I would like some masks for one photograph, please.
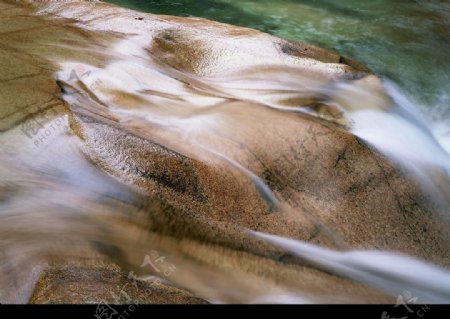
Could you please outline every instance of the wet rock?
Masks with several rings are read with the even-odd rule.
[[[54,266],[44,271],[36,285],[36,289],[29,302],[33,304],[83,304],[87,303],[106,304],[202,304],[208,303],[186,291],[167,284],[156,278],[147,281],[137,278],[133,272],[127,272],[112,264],[87,265],[76,263]]]
[[[281,295],[301,292],[301,302],[391,302],[393,298],[352,280],[333,275],[250,236],[248,230],[270,233],[337,249],[380,249],[395,250],[446,266],[450,265],[447,227],[434,212],[435,208],[412,177],[349,132],[339,116],[340,108],[329,102],[340,89],[336,84],[360,85],[377,95],[377,101],[369,106],[373,108],[390,108],[389,100],[378,79],[363,65],[334,53],[301,43],[291,43],[257,31],[200,19],[140,14],[105,3],[77,1],[18,3],[3,0],[0,4],[0,59],[3,72],[0,76],[0,130],[9,154],[24,161],[27,175],[4,180],[0,187],[16,196],[35,193],[21,181],[39,177],[43,182],[36,189],[48,189],[61,197],[43,205],[41,195],[33,206],[37,213],[25,224],[11,217],[13,227],[3,233],[10,239],[19,236],[15,244],[27,251],[33,237],[26,226],[30,223],[43,241],[35,252],[42,260],[56,251],[62,257],[44,270],[30,299],[31,303],[91,303],[95,302],[168,303],[238,302],[269,302]],[[43,122],[65,115],[69,126],[59,138],[72,151],[68,159],[56,146],[45,163],[50,167],[59,163],[55,173],[36,164],[37,155],[24,157],[19,146],[42,133]],[[125,270],[143,272],[140,266],[147,247],[157,247],[179,270],[166,281],[174,284],[155,285],[140,281],[135,287]],[[85,259],[70,263],[64,260],[66,246],[56,240],[59,236],[66,238],[81,251],[92,249],[92,241],[110,245],[93,245],[107,260],[99,264]],[[126,190],[134,196],[119,196],[114,187]],[[22,205],[10,207],[12,213],[20,214]],[[1,286],[14,287],[15,283],[0,281]],[[54,228],[48,229],[43,221],[48,219]],[[72,171],[81,167],[85,175]]]

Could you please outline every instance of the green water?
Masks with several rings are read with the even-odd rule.
[[[435,119],[450,118],[450,2],[445,0],[334,0],[201,0],[162,0],[154,1],[132,0],[128,1],[112,0],[110,2],[138,10],[161,14],[203,17],[214,20],[258,29],[286,39],[303,41],[333,50],[363,62],[378,74],[393,81],[420,102],[428,106],[434,112],[429,112]]]

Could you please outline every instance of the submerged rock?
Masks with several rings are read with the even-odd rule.
[[[265,302],[287,301],[308,302],[392,302],[396,291],[379,291],[350,279],[331,274],[249,234],[248,230],[273,234],[340,250],[355,249],[394,250],[449,267],[448,227],[413,177],[346,130],[353,125],[339,102],[344,82],[368,101],[354,98],[353,108],[389,109],[391,103],[378,78],[363,65],[334,53],[301,43],[292,43],[257,31],[196,18],[182,18],[139,13],[103,3],[78,1],[18,3],[0,0],[0,64],[1,142],[5,144],[4,167],[0,189],[8,188],[8,197],[28,201],[26,207],[8,206],[5,211],[14,223],[0,226],[0,242],[16,241],[9,246],[1,244],[5,257],[26,249],[38,261],[57,255],[57,260],[46,267],[33,292],[0,296],[10,302],[96,302],[108,300],[111,287],[129,283],[125,270],[158,276],[172,284],[150,289],[156,293],[149,298],[144,295],[148,285],[144,280],[128,295],[132,303]],[[142,267],[150,251],[177,268],[170,277],[157,269]],[[65,237],[77,251],[74,265],[64,259],[74,256],[54,238]],[[0,285],[5,291],[17,288],[14,280],[0,279]],[[82,260],[83,252],[93,249],[102,259]],[[14,174],[41,181],[41,186],[28,185]],[[18,257],[0,269],[5,274],[11,266],[25,263]],[[44,189],[55,196],[46,202]],[[43,239],[39,246],[32,242],[33,236]],[[41,214],[53,223],[40,223]],[[37,216],[27,213],[33,206]],[[12,158],[19,163],[5,165]],[[36,221],[32,231],[26,229]]]

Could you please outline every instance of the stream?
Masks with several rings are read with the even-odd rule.
[[[326,48],[364,63],[379,77],[337,62],[331,63],[290,55],[292,47],[276,38],[213,24],[202,28],[202,21],[150,16],[149,30],[136,24],[148,19],[127,11],[116,13],[108,4],[96,11],[87,6],[67,11],[61,3],[30,7],[0,0],[0,28],[0,50],[5,79],[0,78],[0,105],[6,114],[0,121],[0,303],[26,303],[31,299],[41,273],[52,266],[69,262],[88,267],[112,263],[149,281],[156,279],[187,290],[210,303],[287,303],[398,302],[400,297],[426,303],[450,302],[450,65],[450,5],[444,1],[230,1],[176,1],[108,1],[134,9],[159,14],[202,17],[260,30],[288,40],[302,41]],[[17,9],[28,21],[16,20],[13,25],[21,32],[9,31],[8,14]],[[31,24],[52,29],[50,36],[26,25]],[[106,21],[101,18],[101,10],[112,10]],[[25,72],[38,67],[38,78]],[[8,72],[18,72],[19,76],[6,76]],[[17,120],[17,111],[26,114]]]

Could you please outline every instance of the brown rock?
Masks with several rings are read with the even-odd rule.
[[[186,291],[156,280],[148,281],[140,280],[131,272],[126,272],[116,266],[109,264],[90,266],[85,264],[81,265],[79,263],[69,263],[65,265],[56,265],[43,272],[36,286],[36,288],[29,302],[33,304],[84,304],[88,303],[127,304],[203,304],[207,302],[196,297]]]
[[[32,261],[53,260],[43,272],[29,302],[58,303],[114,302],[110,292],[121,286],[131,287],[126,293],[133,303],[267,302],[285,294],[297,296],[302,302],[391,302],[393,298],[354,281],[331,274],[249,236],[247,230],[265,232],[338,249],[385,249],[398,251],[449,267],[449,248],[446,227],[413,178],[344,129],[346,123],[324,92],[330,92],[336,82],[345,80],[352,85],[364,85],[374,92],[386,109],[388,100],[377,78],[359,63],[322,49],[299,43],[291,43],[257,31],[194,18],[184,18],[141,14],[142,19],[135,19],[135,12],[96,2],[35,2],[28,4],[0,1],[0,59],[3,72],[0,76],[0,102],[7,107],[0,109],[0,137],[6,151],[1,155],[2,173],[0,188],[7,190],[13,204],[0,217],[1,255],[10,256],[0,270],[3,276],[12,270],[14,277],[0,276],[0,287],[12,291],[22,284],[20,271],[29,272],[23,253]],[[57,118],[70,126],[57,136],[59,143],[46,144],[49,156],[40,167],[42,126]],[[142,267],[142,259],[152,250],[178,268],[169,278],[158,270]],[[156,275],[174,284],[153,285],[141,281],[135,288],[126,273],[131,270],[140,275]],[[13,303],[27,294],[8,293],[4,299]],[[104,259],[81,257],[92,249]],[[36,153],[22,146],[37,143]]]

